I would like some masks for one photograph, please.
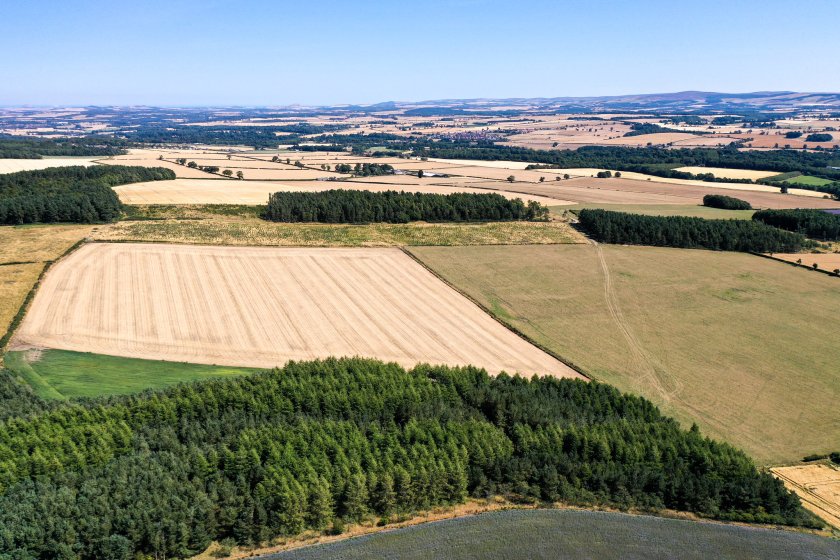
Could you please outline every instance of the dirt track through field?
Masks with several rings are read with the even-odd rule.
[[[329,249],[217,247],[144,244],[88,244],[52,268],[14,340],[15,346],[35,346],[143,358],[256,367],[276,367],[288,361],[354,355],[379,358],[409,366],[422,362],[481,366],[493,373],[503,371],[575,377],[579,374],[501,325],[398,249]]]

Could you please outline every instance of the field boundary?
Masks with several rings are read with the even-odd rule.
[[[750,254],[761,257],[795,267],[805,269],[814,272],[820,272],[830,277],[837,278],[838,276],[832,271],[826,270],[828,269],[816,268],[816,269],[811,266],[805,264],[801,264],[776,257],[769,254],[751,252]],[[810,253],[802,253],[804,256]]]
[[[432,274],[439,280],[474,304],[486,314],[501,325],[524,340],[572,369],[590,381],[598,381],[597,379],[573,362],[542,345],[514,326],[505,322],[492,313],[492,311],[480,302],[456,286],[434,270],[404,246],[398,248],[410,258]]]
[[[64,252],[55,259],[44,261],[44,267],[32,287],[27,294],[18,311],[13,318],[5,334],[0,339],[0,360],[5,352],[7,346],[23,319],[32,301],[46,274],[52,265],[73,252],[86,243],[86,239],[81,239],[72,245]]]

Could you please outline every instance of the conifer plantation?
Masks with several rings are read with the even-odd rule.
[[[10,376],[2,379],[0,399],[0,479],[0,558],[133,558],[136,553],[180,558],[202,552],[212,540],[228,538],[242,544],[262,543],[276,536],[293,536],[307,529],[340,531],[344,523],[394,516],[463,501],[470,496],[487,497],[500,494],[518,500],[650,509],[671,508],[714,518],[802,526],[820,525],[776,479],[758,471],[745,453],[703,437],[695,427],[685,430],[643,398],[623,394],[605,384],[548,378],[492,377],[480,369],[419,366],[409,372],[395,364],[363,359],[332,359],[289,364],[284,368],[251,376],[204,381],[136,395],[57,404],[26,397]]]
[[[0,174],[0,224],[50,223],[55,222],[93,223],[112,221],[119,217],[122,207],[118,197],[111,187],[130,183],[174,179],[174,172],[164,168],[158,168],[102,165],[88,167],[78,166],[60,167],[4,174]]]

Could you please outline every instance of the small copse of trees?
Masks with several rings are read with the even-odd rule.
[[[703,197],[703,205],[709,207],[730,210],[751,210],[752,206],[749,202],[736,198],[723,195],[710,194]]]

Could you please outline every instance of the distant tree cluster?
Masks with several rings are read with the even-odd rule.
[[[800,138],[803,134],[802,132],[798,131],[790,131],[785,134],[785,138],[790,139],[795,139]]]
[[[584,209],[579,212],[580,226],[592,237],[599,242],[619,244],[645,245],[750,252],[796,252],[812,244],[802,235],[781,230],[756,221],[738,220],[708,220],[699,218],[676,216],[649,216],[593,209]]]
[[[467,496],[488,497],[501,494],[519,500],[605,505],[623,508],[669,508],[721,519],[805,526],[820,526],[778,479],[758,471],[745,453],[703,437],[695,426],[686,431],[646,400],[598,383],[552,378],[491,377],[479,369],[420,366],[409,372],[397,365],[360,358],[287,364],[283,369],[243,377],[208,380],[135,395],[43,406],[0,426],[0,557],[86,559],[183,558],[202,552],[212,541],[229,539],[246,546],[310,531],[341,533],[345,523],[396,516],[463,501]]]
[[[335,170],[337,173],[348,174],[352,174],[359,177],[377,176],[390,175],[394,174],[394,167],[388,164],[366,163],[357,163],[352,166],[350,164],[342,163],[335,165]]]
[[[703,206],[729,210],[751,210],[752,206],[749,202],[736,198],[723,195],[710,194],[703,197]]]
[[[379,192],[356,190],[330,190],[321,192],[278,192],[270,195],[264,218],[271,221],[286,222],[363,223],[387,222],[392,223],[405,223],[413,221],[444,222],[533,220],[547,220],[549,209],[533,200],[526,204],[520,199],[510,200],[496,193],[478,194],[469,193],[435,194],[391,191]]]
[[[112,221],[119,216],[122,207],[118,197],[111,187],[135,182],[174,179],[175,175],[171,170],[160,168],[117,166],[68,166],[5,174],[0,175],[0,224],[12,224],[61,222],[92,223]]]
[[[833,137],[831,134],[823,133],[812,133],[807,136],[805,140],[807,142],[821,143],[822,142],[828,142],[832,141]]]
[[[810,238],[822,240],[840,241],[840,215],[834,214],[819,210],[809,209],[784,209],[780,210],[763,210],[756,212],[753,216],[753,220],[792,232],[797,232]]]
[[[122,142],[106,137],[95,137],[64,139],[48,139],[22,138],[6,136],[0,136],[0,159],[40,159],[44,156],[106,156],[117,155],[127,153],[121,146]]]

